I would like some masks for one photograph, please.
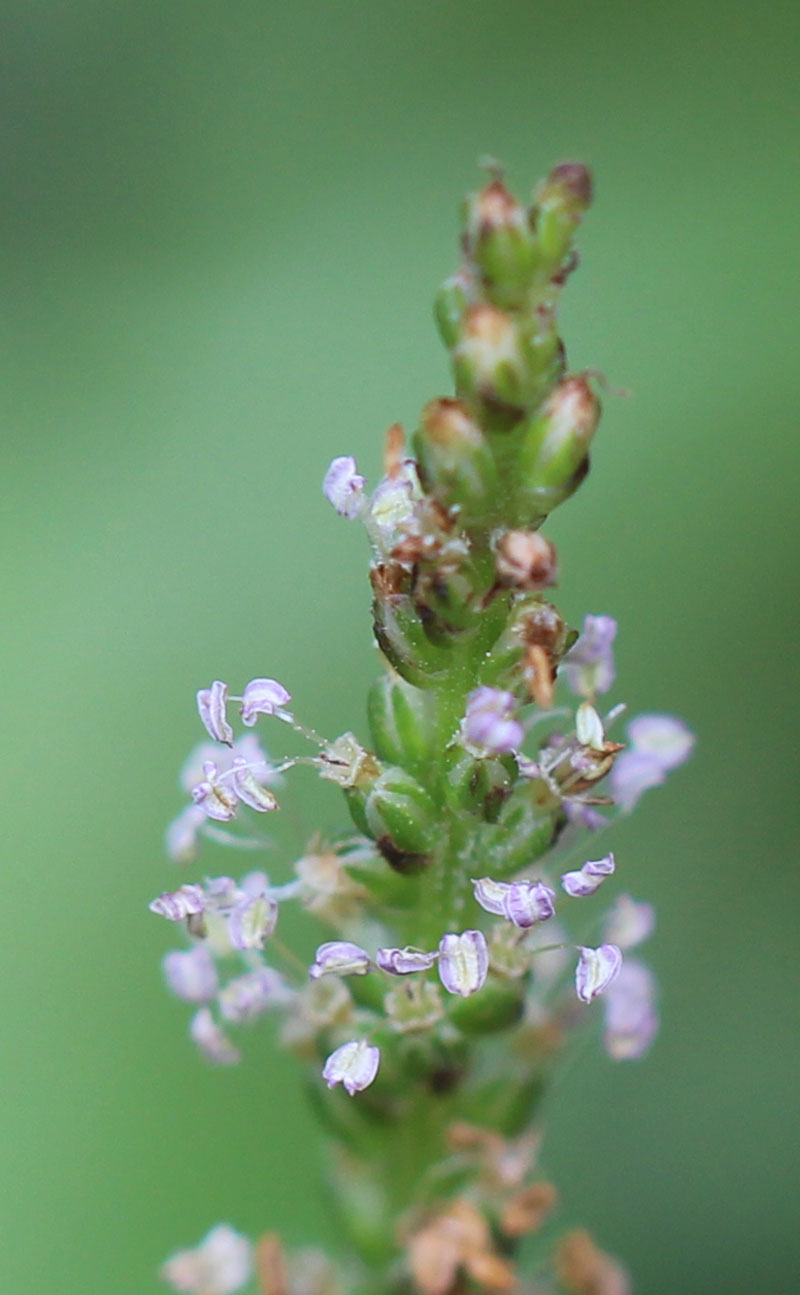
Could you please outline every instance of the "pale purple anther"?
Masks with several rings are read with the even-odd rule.
[[[273,715],[291,701],[291,694],[276,680],[269,678],[255,678],[246,685],[242,698],[242,703],[240,711],[243,723],[250,728],[255,724],[259,715]]]
[[[635,959],[626,959],[618,975],[604,997],[605,1021],[604,1044],[609,1055],[616,1060],[638,1059],[648,1050],[658,1031],[659,1022],[656,1004],[656,989],[654,976],[645,964]]]
[[[482,686],[469,694],[463,728],[465,738],[472,745],[495,754],[506,754],[515,751],[520,745],[524,736],[523,726],[514,717],[516,700],[511,692],[486,686]]]
[[[221,779],[217,765],[208,760],[203,766],[204,780],[192,788],[191,795],[195,804],[201,807],[206,816],[218,821],[228,821],[235,816],[238,800],[231,787]]]
[[[356,944],[346,941],[331,941],[321,944],[317,949],[314,962],[309,970],[310,978],[315,979],[327,974],[350,975],[365,975],[370,969],[370,958],[367,952]]]
[[[206,1002],[213,998],[217,992],[219,981],[215,962],[211,954],[204,945],[198,945],[186,951],[174,951],[165,955],[162,962],[162,967],[167,984],[171,991],[183,1000],[196,1003]]]
[[[637,901],[627,894],[622,894],[616,900],[608,916],[605,929],[605,938],[624,951],[634,947],[649,937],[654,929],[656,916],[654,906],[644,901]]]
[[[214,1019],[208,1007],[203,1007],[195,1014],[190,1023],[189,1032],[193,1041],[206,1058],[215,1065],[235,1065],[241,1060],[241,1054]]]
[[[582,1002],[589,1004],[610,985],[619,972],[622,965],[622,954],[617,946],[609,943],[596,948],[580,947],[575,979],[577,995]]]
[[[205,890],[207,908],[219,913],[229,912],[234,906],[244,900],[245,894],[231,877],[223,875],[206,879]]]
[[[468,930],[460,934],[447,933],[440,940],[438,966],[441,982],[448,992],[464,997],[470,996],[482,987],[487,977],[489,962],[488,948],[482,932],[475,930]]]
[[[475,899],[485,911],[503,917],[519,928],[526,929],[539,922],[545,921],[552,917],[555,911],[556,892],[541,882],[525,880],[511,883],[498,882],[487,877],[473,881]]]
[[[255,949],[263,949],[268,938],[274,932],[278,918],[278,904],[272,897],[263,894],[249,897],[235,905],[230,911],[228,922],[228,934],[232,946],[240,950]]]
[[[149,904],[149,910],[172,921],[181,921],[191,915],[202,913],[205,907],[205,899],[203,887],[192,884],[187,884],[180,887],[174,892],[164,892]]]
[[[586,615],[582,633],[572,648],[565,657],[561,668],[572,691],[578,695],[591,696],[609,691],[615,678],[613,645],[617,630],[617,623],[614,618],[604,615]]]
[[[206,820],[206,814],[198,804],[191,804],[184,807],[168,825],[165,835],[166,852],[172,861],[178,863],[188,863],[196,857],[199,831]]]
[[[381,948],[377,950],[375,961],[378,967],[384,972],[394,975],[405,975],[429,970],[434,964],[438,955],[434,952],[427,952],[412,948]]]
[[[617,757],[610,776],[611,793],[624,812],[632,810],[644,791],[664,783],[668,772],[683,763],[691,755],[695,738],[682,720],[664,714],[644,714],[633,718],[628,727],[630,746]]]
[[[259,782],[245,760],[241,756],[233,759],[231,780],[233,788],[238,799],[247,806],[259,812],[268,812],[278,808],[278,802],[273,793]]]
[[[322,1074],[329,1089],[341,1084],[351,1096],[367,1088],[375,1079],[380,1061],[380,1049],[362,1039],[348,1042],[340,1046],[326,1059]]]
[[[210,688],[199,690],[196,695],[198,711],[201,719],[209,735],[216,741],[229,746],[233,745],[234,733],[226,717],[226,709],[228,697],[228,688],[224,682],[217,680],[212,683]]]
[[[606,878],[615,872],[615,860],[612,852],[600,859],[587,861],[579,870],[570,871],[562,875],[561,880],[562,886],[565,892],[572,897],[584,897],[594,894]]]
[[[185,1295],[233,1295],[249,1281],[252,1271],[252,1245],[246,1238],[227,1225],[222,1224],[213,1228],[196,1248],[177,1252],[163,1264],[160,1275],[174,1290]]]
[[[293,992],[279,973],[271,967],[261,967],[232,979],[221,989],[218,999],[221,1013],[226,1020],[236,1023],[243,1023],[254,1019],[273,1007],[284,1005],[293,1000]]]
[[[340,515],[350,519],[356,518],[361,510],[364,498],[365,478],[358,473],[355,459],[351,456],[341,456],[333,459],[323,480],[323,492],[326,498]]]

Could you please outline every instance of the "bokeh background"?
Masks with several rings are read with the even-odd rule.
[[[584,1221],[633,1267],[639,1295],[786,1295],[796,1289],[797,912],[796,796],[798,387],[797,383],[798,9],[794,3],[562,3],[417,0],[226,0],[6,0],[2,97],[3,316],[2,596],[5,853],[2,958],[2,1290],[12,1295],[157,1292],[160,1260],[223,1218],[249,1232],[276,1226],[294,1243],[328,1238],[317,1145],[290,1062],[256,1031],[242,1069],[217,1074],[199,1065],[185,1037],[187,1011],[163,992],[157,962],[169,939],[145,903],[177,878],[162,854],[162,826],[181,804],[175,770],[198,735],[192,692],[212,678],[273,674],[289,683],[303,717],[327,733],[361,726],[364,687],[373,674],[362,538],[323,503],[319,482],[331,455],[353,451],[374,477],[383,429],[397,418],[411,428],[423,401],[450,388],[429,312],[435,286],[456,265],[455,214],[483,152],[501,157],[522,192],[555,161],[578,156],[594,164],[599,198],[581,233],[582,265],[565,298],[564,329],[573,366],[597,365],[634,396],[609,400],[590,481],[549,527],[562,558],[561,606],[570,617],[609,610],[621,620],[619,697],[684,714],[699,735],[696,759],[615,835],[630,887],[659,904],[660,929],[649,950],[663,983],[664,1035],[646,1063],[615,1067],[589,1048],[551,1097],[546,1159],[564,1194],[564,1222]],[[336,796],[300,776],[274,866],[284,868],[306,831],[340,821]]]

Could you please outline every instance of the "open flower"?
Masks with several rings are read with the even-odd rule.
[[[329,1089],[341,1084],[351,1096],[365,1089],[374,1081],[379,1067],[380,1059],[380,1049],[360,1039],[345,1043],[335,1050],[328,1058],[323,1069],[323,1076]]]

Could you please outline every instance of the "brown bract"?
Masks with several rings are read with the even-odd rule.
[[[516,1289],[516,1274],[512,1265],[493,1250],[489,1227],[483,1215],[474,1204],[461,1197],[431,1218],[412,1234],[407,1245],[409,1266],[420,1295],[450,1295],[455,1290],[460,1272],[465,1272],[485,1292],[509,1292]]]

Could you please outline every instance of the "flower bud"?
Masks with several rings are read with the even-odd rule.
[[[446,508],[459,508],[459,520],[465,525],[482,518],[489,510],[498,487],[497,470],[491,450],[480,428],[472,421],[466,408],[460,401],[442,398],[428,402],[423,409],[421,427],[413,437],[422,485]]]
[[[209,688],[198,691],[196,695],[198,712],[207,731],[214,740],[229,746],[233,745],[234,733],[226,718],[226,710],[228,695],[227,685],[221,681],[214,681]]]
[[[449,656],[441,647],[434,644],[426,632],[418,610],[409,594],[411,579],[408,570],[398,563],[380,563],[371,569],[370,576],[374,593],[373,610],[375,638],[382,653],[398,673],[411,684],[423,688],[430,687],[434,679],[446,670]]]
[[[565,163],[556,167],[540,185],[535,195],[534,214],[536,241],[542,269],[550,278],[557,274],[570,247],[575,229],[591,202],[593,194],[592,178],[589,169],[580,163]]]
[[[370,970],[370,959],[366,951],[356,944],[346,941],[332,941],[321,944],[317,949],[314,962],[308,971],[311,978],[316,979],[326,974],[349,975],[364,975]]]
[[[446,770],[451,803],[469,811],[478,814],[488,822],[495,822],[503,805],[511,793],[517,769],[511,756],[493,757],[483,753],[476,755],[474,750],[453,742],[446,750],[443,757],[443,763]]]
[[[380,1052],[377,1047],[369,1045],[363,1038],[343,1044],[328,1057],[322,1073],[329,1089],[341,1084],[350,1095],[364,1090],[375,1080],[380,1061]]]
[[[519,481],[517,501],[520,514],[531,521],[545,516],[575,491],[588,471],[588,450],[599,422],[601,406],[584,375],[564,379],[556,386],[543,407],[529,422],[523,431],[518,465]]]
[[[450,348],[456,344],[462,332],[464,316],[468,307],[474,303],[475,291],[469,275],[464,270],[446,279],[436,296],[434,303],[434,315],[440,335],[445,345]]]
[[[370,687],[367,704],[370,732],[379,758],[415,771],[426,764],[435,727],[435,713],[431,694],[413,686],[393,672],[386,673]]]
[[[485,938],[481,932],[476,930],[468,930],[460,934],[445,934],[440,941],[438,970],[444,988],[451,994],[467,997],[481,989],[485,982],[488,971],[488,950]]]
[[[502,305],[519,305],[531,283],[537,259],[537,249],[525,211],[499,179],[495,179],[479,192],[472,195],[466,202],[464,239],[467,251],[481,272],[484,284],[491,299]]]
[[[555,546],[540,533],[521,530],[510,530],[501,535],[495,545],[497,580],[509,587],[528,592],[538,591],[555,584],[557,580],[557,563]]]
[[[598,948],[579,947],[580,956],[576,971],[576,989],[578,998],[583,1002],[589,1004],[612,982],[619,972],[622,965],[622,955],[618,947],[612,944],[604,944]]]
[[[452,352],[453,364],[458,394],[469,399],[482,398],[517,408],[524,404],[526,368],[522,342],[517,324],[508,314],[489,304],[479,304],[469,308],[464,316],[462,337]]]
[[[366,802],[366,819],[371,836],[381,844],[384,839],[396,849],[405,853],[426,854],[437,839],[439,829],[437,808],[429,794],[419,782],[401,768],[393,767],[384,771],[371,787]]]
[[[607,876],[613,875],[615,868],[615,861],[613,852],[601,859],[594,861],[588,861],[578,870],[568,872],[562,875],[561,880],[564,891],[572,897],[585,897],[595,893]]]

